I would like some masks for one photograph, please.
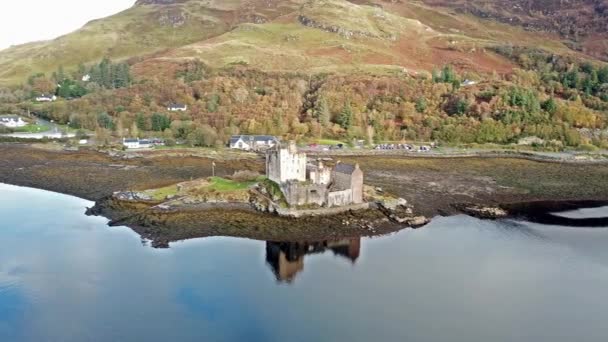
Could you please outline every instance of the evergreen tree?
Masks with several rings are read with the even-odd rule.
[[[415,108],[418,113],[423,113],[427,108],[427,102],[425,97],[419,97],[416,102]]]
[[[318,101],[314,110],[313,115],[317,120],[323,127],[327,127],[329,125],[330,121],[330,113],[327,102],[324,97]]]
[[[112,129],[114,125],[111,117],[105,112],[103,112],[99,114],[98,113],[97,120],[99,127],[107,129]]]
[[[154,113],[151,118],[151,127],[153,131],[160,132],[164,131],[166,129],[171,127],[171,119],[166,116],[162,114],[158,113]]]
[[[542,103],[542,108],[547,112],[551,114],[554,114],[557,110],[557,104],[553,97],[552,97]]]
[[[146,131],[147,129],[147,120],[143,113],[138,113],[136,119],[136,125],[138,129],[142,131]]]
[[[443,82],[446,83],[453,83],[457,78],[455,73],[451,65],[445,65],[442,71],[442,73],[441,77]]]
[[[343,108],[338,118],[338,122],[337,122],[343,129],[347,130],[352,126],[353,114],[350,102],[347,102]]]

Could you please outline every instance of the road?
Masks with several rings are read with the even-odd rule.
[[[63,133],[61,127],[55,123],[39,118],[36,119],[36,124],[40,126],[45,126],[49,129],[43,132],[31,133],[20,133],[0,134],[0,136],[11,137],[15,138],[28,139],[36,139],[40,140],[45,138],[50,139],[68,138],[72,138],[76,136],[75,133]]]

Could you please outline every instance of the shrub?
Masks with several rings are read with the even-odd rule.
[[[242,182],[253,181],[259,178],[261,176],[258,172],[246,170],[241,170],[243,171],[237,171],[229,178],[232,180],[238,182]]]

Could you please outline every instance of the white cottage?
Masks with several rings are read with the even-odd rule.
[[[186,104],[176,103],[171,103],[167,108],[168,111],[176,112],[179,111],[183,111],[181,112],[187,111],[188,107]]]
[[[17,128],[26,126],[27,124],[22,118],[16,115],[3,115],[1,116],[0,117],[0,125],[10,128]]]
[[[236,136],[232,136],[230,140],[230,149],[237,149],[249,151],[252,150],[265,150],[273,147],[277,145],[279,141],[277,137],[271,136],[240,135]]]
[[[41,95],[36,97],[35,100],[38,102],[52,102],[56,100],[58,98],[54,95],[47,95],[43,94]]]

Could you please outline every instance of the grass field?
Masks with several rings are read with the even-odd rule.
[[[211,184],[208,188],[212,190],[223,192],[224,191],[230,191],[245,190],[261,180],[262,179],[242,182],[238,182],[219,177],[210,177]]]
[[[16,131],[14,132],[25,133],[35,133],[48,131],[49,127],[44,125],[28,125],[26,126],[14,129]]]

